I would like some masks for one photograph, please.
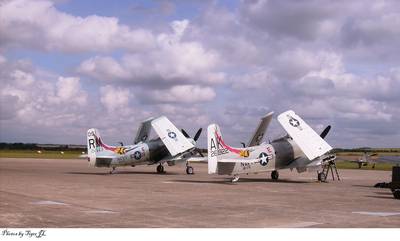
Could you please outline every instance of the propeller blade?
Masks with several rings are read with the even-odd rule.
[[[324,139],[327,135],[329,132],[331,128],[331,127],[329,124],[322,132],[320,135],[320,137]]]
[[[191,138],[190,137],[184,129],[181,129],[182,134],[187,138]]]
[[[194,141],[197,141],[201,134],[202,130],[202,128],[200,128],[197,132],[194,137]]]

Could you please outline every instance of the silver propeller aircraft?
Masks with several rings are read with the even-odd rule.
[[[354,160],[350,157],[346,157],[338,156],[336,158],[337,161],[346,161],[358,164],[359,169],[363,167],[361,166],[367,166],[372,163],[372,169],[374,169],[376,164],[379,163],[385,163],[398,166],[400,165],[400,157],[398,156],[391,156],[383,155],[376,153],[367,153],[365,150],[362,156],[358,156],[356,160]]]
[[[163,164],[166,163],[170,166],[181,163],[186,163],[186,174],[194,174],[194,169],[189,164],[190,160],[195,161],[202,158],[193,156],[200,152],[195,148],[196,142],[200,135],[202,129],[200,128],[193,139],[185,132],[185,136],[164,116],[155,119],[151,118],[141,123],[133,145],[119,146],[110,146],[105,144],[101,138],[98,130],[93,128],[87,130],[87,138],[88,160],[90,166],[112,168],[111,174],[115,171],[116,167],[121,166],[153,165],[158,164],[156,169],[157,173],[164,173],[164,168]],[[159,138],[148,140],[150,135],[151,128],[153,127]]]
[[[271,178],[276,181],[279,177],[278,169],[296,168],[298,172],[303,172],[310,168],[316,168],[320,167],[322,163],[336,157],[329,155],[325,155],[333,148],[322,139],[329,133],[330,125],[319,135],[293,111],[289,110],[279,115],[277,119],[288,134],[281,138],[274,140],[270,143],[260,143],[266,129],[272,117],[272,113],[267,114],[261,121],[252,139],[247,147],[239,148],[232,147],[226,144],[222,138],[219,126],[215,124],[208,125],[208,174],[228,175],[233,176],[232,182],[238,181],[241,174],[267,172],[271,172]],[[325,180],[324,173],[318,173],[318,179]]]

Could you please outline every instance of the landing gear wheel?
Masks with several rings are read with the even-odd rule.
[[[393,195],[395,199],[400,199],[400,189],[397,189],[393,191]]]
[[[164,173],[164,169],[163,165],[158,165],[157,168],[157,173]]]
[[[271,176],[272,180],[278,180],[279,176],[279,172],[275,170],[271,172]]]
[[[194,168],[190,166],[187,166],[186,169],[186,173],[189,175],[193,175],[194,173]]]
[[[326,176],[323,172],[319,172],[321,173],[318,173],[318,181],[325,182],[326,180]]]
[[[112,167],[112,169],[109,173],[109,174],[113,174],[115,171],[116,167]]]
[[[236,183],[239,179],[241,177],[237,176],[235,176],[231,179],[231,183]]]
[[[360,163],[358,164],[359,168],[360,170],[362,166],[362,163]]]

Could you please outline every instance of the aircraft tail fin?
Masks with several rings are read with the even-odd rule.
[[[219,152],[217,141],[217,133],[219,133],[219,126],[216,124],[212,124],[208,126],[207,132],[208,138],[207,137],[208,153],[208,174],[213,174],[217,173],[218,161],[218,150]]]
[[[100,134],[98,130],[94,128],[92,128],[87,131],[87,149],[89,164],[92,166],[96,166],[96,158],[99,156],[97,155],[99,152],[103,152],[100,154],[104,154],[105,151],[109,155],[111,151],[114,154],[118,149],[119,148],[113,146],[109,146],[103,143]]]
[[[249,153],[246,149],[240,148],[235,148],[228,145],[224,142],[219,126],[216,124],[212,124],[208,126],[208,174],[220,173],[230,174],[228,170],[227,172],[220,164],[225,162],[229,162],[229,167],[233,167],[237,159],[237,163],[244,157],[248,157]],[[223,169],[219,170],[219,167]]]
[[[93,166],[95,165],[96,159],[96,153],[102,151],[102,147],[99,144],[100,135],[98,130],[94,128],[92,128],[87,131],[87,146],[88,160],[90,165]]]
[[[309,160],[313,160],[316,158],[321,156],[333,148],[313,130],[303,119],[294,113],[296,112],[290,110],[283,113],[278,116],[278,120],[282,126],[286,131],[292,138],[307,157]]]

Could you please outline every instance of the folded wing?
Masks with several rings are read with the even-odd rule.
[[[140,143],[138,142],[143,142],[147,141],[150,135],[151,129],[151,123],[154,118],[149,118],[141,123],[141,125],[140,125],[135,138],[134,143],[135,144]]]
[[[271,112],[269,113],[263,117],[261,119],[254,133],[247,146],[248,147],[260,145],[265,135],[266,130],[268,127],[272,119],[274,112]]]
[[[291,110],[290,110],[283,113],[278,116],[278,120],[279,122],[285,130],[292,138],[300,148],[310,161],[316,158],[321,156],[333,148],[325,141],[303,120]]]
[[[175,156],[179,154],[194,148],[194,145],[190,142],[188,140],[169,120],[169,119],[164,116],[162,116],[153,120],[151,124],[155,131],[162,141],[167,148],[171,155],[171,156]]]

